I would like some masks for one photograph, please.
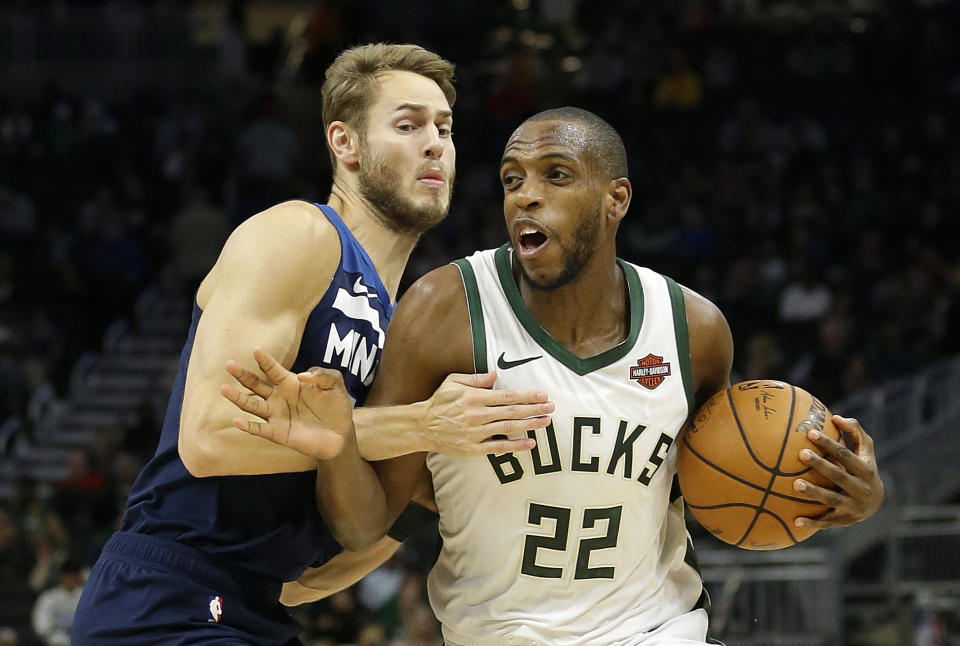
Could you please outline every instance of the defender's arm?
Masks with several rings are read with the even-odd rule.
[[[339,263],[340,247],[336,230],[316,208],[304,202],[286,202],[254,216],[238,228],[228,239],[214,268],[201,285],[196,298],[203,311],[193,343],[184,392],[178,447],[183,463],[193,476],[243,475],[310,470],[316,468],[316,460],[288,448],[251,435],[233,427],[238,411],[220,395],[220,386],[231,378],[223,366],[232,359],[248,370],[257,370],[251,352],[258,345],[289,367],[294,361],[308,315],[325,291]]]

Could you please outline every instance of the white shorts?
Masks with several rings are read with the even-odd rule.
[[[443,631],[445,646],[557,646],[561,644],[565,646],[704,646],[720,642],[707,642],[708,619],[706,610],[699,608],[669,620],[654,630],[628,639],[619,639],[603,643],[591,638],[589,645],[574,638],[559,640],[554,639],[548,642],[522,637],[493,637],[471,636],[458,634],[444,626]]]

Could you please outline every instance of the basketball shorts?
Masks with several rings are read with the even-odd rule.
[[[75,615],[72,634],[72,646],[184,646],[188,645],[249,646],[302,646],[298,636],[301,628],[278,601],[282,584],[237,572],[229,572],[218,567],[199,551],[172,541],[152,536],[119,532],[108,540],[86,583]]]
[[[628,639],[617,639],[607,642],[591,640],[591,646],[679,646],[707,646],[713,644],[724,646],[720,642],[707,637],[708,619],[705,609],[697,609],[673,618],[650,632]],[[471,637],[460,635],[444,626],[445,646],[547,646],[548,642],[520,637]],[[585,643],[575,637],[563,639],[563,643]]]

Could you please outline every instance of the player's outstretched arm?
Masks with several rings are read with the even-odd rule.
[[[466,298],[458,268],[451,265],[432,271],[412,287],[398,305],[392,319],[379,370],[367,402],[371,406],[401,406],[425,402],[427,411],[437,402],[432,399],[450,374],[469,374],[473,369],[473,352]],[[243,410],[261,419],[236,425],[251,434],[321,460],[319,437],[323,428],[317,412],[302,404],[306,388],[288,389],[268,388],[268,384],[250,370],[238,370],[231,364],[231,372],[250,393],[227,387],[223,392],[224,397]],[[374,463],[388,502],[387,520],[392,523],[409,501],[418,475],[423,469],[424,453],[418,452]],[[494,419],[487,432],[519,432],[544,426],[548,420],[536,417],[532,420],[514,420],[504,424]],[[515,445],[531,449],[529,440],[514,441],[485,437],[479,441],[488,452],[503,452]],[[296,376],[280,367],[274,380],[297,380],[304,386],[311,386],[312,375],[318,368]],[[496,391],[491,391],[492,400],[508,412],[514,405]],[[434,413],[440,424],[449,423],[449,413]],[[273,407],[269,404],[273,396],[280,398]],[[288,427],[303,432],[287,432]],[[441,405],[433,410],[447,410]]]
[[[284,582],[280,599],[281,603],[287,606],[295,606],[320,600],[348,588],[389,560],[399,548],[402,543],[386,535],[371,546],[361,551],[350,551],[344,550],[318,568],[308,568],[297,581]]]
[[[311,457],[316,461],[316,505],[335,537],[346,549],[362,549],[382,536],[387,527],[385,498],[375,472],[361,457],[354,430],[352,401],[344,386],[342,375],[339,371],[317,367],[297,375],[284,368],[268,353],[259,348],[253,354],[266,379],[261,379],[239,368],[235,362],[228,362],[227,370],[251,389],[251,393],[242,392],[227,384],[221,385],[221,393],[239,408],[262,421],[240,417],[234,419],[235,426],[240,430]]]
[[[348,588],[385,563],[394,555],[406,537],[414,534],[423,529],[431,511],[435,514],[437,509],[429,471],[424,466],[412,498],[419,508],[413,522],[404,522],[401,528],[396,523],[387,536],[368,548],[357,552],[344,550],[318,568],[308,568],[296,581],[284,583],[280,600],[284,605],[293,606],[316,601]],[[433,523],[427,521],[432,528]]]
[[[448,375],[427,400],[400,407],[375,407],[369,405],[356,409],[354,418],[362,454],[369,460],[382,460],[422,451],[431,451],[457,456],[473,456],[533,449],[534,441],[527,438],[511,440],[490,440],[492,436],[513,434],[543,427],[548,423],[546,416],[555,408],[545,392],[534,389],[524,390],[492,390],[497,374],[489,372],[472,374],[457,373]]]
[[[469,361],[460,368],[465,371],[445,374],[437,387],[421,400],[398,406],[377,406],[369,398],[366,407],[354,409],[354,422],[362,456],[368,460],[383,460],[422,451],[431,451],[460,456],[481,455],[531,449],[535,441],[525,437],[512,440],[490,438],[526,432],[546,425],[554,406],[541,390],[492,390],[496,373],[473,374],[472,349],[469,328],[462,338],[454,338],[437,317],[450,313],[433,309],[437,303],[463,303],[456,311],[466,317],[466,297],[455,265],[437,269],[412,287],[403,302],[418,301],[421,311],[414,312],[413,325],[420,327],[423,337],[411,351],[420,353],[439,352],[441,356],[452,347]],[[292,410],[301,404],[297,390],[278,391],[269,376],[265,378],[263,363],[257,373],[231,361],[226,367],[239,384],[228,384],[222,390],[224,396],[240,408],[266,422],[246,419],[239,427],[317,458],[321,436],[287,438],[284,434],[289,422],[288,407]],[[387,338],[387,347],[399,345],[393,339],[400,324],[391,323]]]
[[[198,290],[197,301],[202,310],[191,352],[184,391],[178,447],[183,463],[193,476],[242,475],[312,470],[317,466],[313,458],[239,430],[233,422],[239,411],[220,395],[220,386],[231,377],[223,368],[230,359],[240,368],[253,371],[258,367],[250,350],[258,346],[288,367],[294,361],[307,316],[323,294],[339,263],[339,239],[331,223],[312,205],[302,202],[288,202],[251,217],[230,236],[217,262]]]
[[[248,416],[236,416],[232,423],[240,430],[289,448],[319,461],[331,460],[342,452],[350,435],[354,434],[351,400],[343,385],[342,374],[335,370],[316,367],[297,375],[282,366],[278,360],[260,347],[253,350],[253,356],[262,373],[263,378],[242,367],[235,360],[228,361],[224,368],[245,388],[241,390],[230,384],[221,384],[220,393]]]
[[[800,459],[833,483],[834,489],[817,486],[801,478],[794,480],[794,488],[803,494],[832,508],[829,512],[817,518],[798,517],[795,522],[798,526],[815,529],[846,526],[859,522],[873,515],[881,506],[884,496],[884,488],[877,465],[873,439],[869,436],[856,419],[834,415],[832,421],[846,438],[850,448],[817,431],[809,431],[806,437],[824,452],[825,457],[820,457],[816,452],[804,449],[800,454]]]

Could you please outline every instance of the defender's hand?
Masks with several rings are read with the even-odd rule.
[[[344,386],[342,376],[338,371],[315,367],[306,372],[296,375],[285,368],[263,349],[257,347],[253,354],[266,380],[233,361],[226,363],[226,370],[249,391],[242,391],[228,384],[221,385],[221,394],[239,408],[263,420],[259,422],[239,417],[232,421],[238,429],[288,447],[319,460],[333,459],[342,452],[346,440],[353,431],[352,402]]]
[[[546,393],[535,390],[491,390],[497,375],[492,372],[483,374],[450,374],[427,402],[421,426],[424,443],[434,451],[454,456],[474,456],[531,449],[535,444],[534,440],[526,437],[512,440],[504,437],[544,427],[551,423],[548,414],[554,410],[554,404],[548,401]]]
[[[807,437],[824,452],[825,459],[806,449],[799,452],[801,460],[835,484],[836,490],[816,486],[802,479],[794,480],[794,488],[807,496],[833,508],[817,519],[798,517],[795,521],[798,526],[816,529],[851,525],[872,516],[879,508],[884,498],[884,488],[877,466],[873,440],[864,430],[856,419],[834,415],[832,421],[847,438],[853,450],[817,431],[808,432]]]

